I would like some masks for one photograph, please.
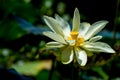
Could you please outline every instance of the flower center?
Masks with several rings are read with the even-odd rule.
[[[84,42],[84,38],[80,37],[82,38],[78,38],[78,32],[70,32],[70,37],[69,35],[68,40],[75,40],[75,42],[74,46],[78,46],[82,43]]]

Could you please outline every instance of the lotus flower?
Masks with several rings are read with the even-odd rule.
[[[80,23],[80,15],[78,9],[76,8],[74,12],[74,14],[72,24],[72,29],[71,29],[69,24],[63,19],[58,15],[55,15],[55,18],[50,17],[46,16],[44,16],[44,20],[45,22],[51,30],[52,31],[43,32],[44,35],[54,40],[55,41],[49,42],[46,45],[46,46],[52,48],[62,48],[61,55],[61,61],[63,64],[67,64],[71,63],[75,58],[81,66],[85,66],[87,62],[87,54],[95,52],[100,52],[111,53],[115,53],[115,52],[108,44],[101,42],[97,42],[103,37],[101,36],[94,36],[103,29],[108,22],[108,21],[103,20],[96,22],[91,25],[90,24],[86,22]]]

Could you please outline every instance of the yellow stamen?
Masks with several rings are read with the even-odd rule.
[[[75,40],[76,40],[78,36],[78,32],[71,32],[70,34],[72,39]]]
[[[70,37],[69,35],[68,40],[75,40],[75,45],[73,46],[78,46],[82,43],[84,42],[84,38],[78,38],[78,32],[70,32]]]
[[[72,37],[70,36],[69,35],[68,40],[72,40]]]
[[[75,45],[75,46],[79,46],[80,44],[84,42],[84,38],[77,38]]]

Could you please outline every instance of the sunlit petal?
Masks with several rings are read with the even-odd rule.
[[[52,31],[56,33],[62,35],[60,36],[64,36],[61,26],[58,21],[51,17],[45,16],[44,15],[44,20],[48,26],[49,26]]]
[[[115,52],[108,44],[101,42],[96,42],[92,43],[88,43],[84,44],[84,46],[87,50],[95,52],[102,52],[111,53],[115,53]]]
[[[89,41],[90,42],[95,42],[103,38],[101,37],[103,36],[94,36],[96,37],[92,37]]]
[[[70,36],[70,25],[67,23],[69,22],[67,22],[58,15],[56,13],[55,17],[57,21],[58,21],[62,28],[64,35],[69,36]]]
[[[73,54],[73,50],[72,47],[69,47],[65,48],[62,52],[61,56],[61,60],[63,64],[70,64],[68,63],[72,62],[74,53]]]
[[[81,66],[85,66],[87,62],[87,55],[85,51],[83,50],[76,49],[75,51],[76,57],[76,58],[78,62]]]
[[[51,32],[43,32],[44,35],[60,43],[66,44],[66,43],[64,39],[61,35]]]
[[[78,37],[82,36],[83,38],[85,35],[85,34],[88,30],[90,26],[90,24],[86,22],[84,22],[80,24],[80,28]]]
[[[73,27],[72,31],[74,32],[78,32],[79,31],[80,23],[80,15],[78,9],[76,8],[74,12],[73,20],[73,24],[72,29]]]
[[[51,48],[60,48],[66,46],[58,42],[48,42],[46,45],[46,47]]]
[[[99,21],[91,25],[89,29],[85,35],[85,40],[87,40],[92,37],[96,34],[103,29],[108,22],[109,21],[106,21],[102,20],[104,21]]]

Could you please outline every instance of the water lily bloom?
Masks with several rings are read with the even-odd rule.
[[[96,22],[91,25],[90,24],[86,22],[80,23],[80,15],[78,9],[76,8],[74,12],[74,14],[72,24],[72,29],[71,29],[69,24],[63,19],[60,16],[56,15],[55,14],[55,18],[50,17],[46,16],[44,16],[45,23],[47,24],[52,31],[43,32],[44,35],[54,40],[55,41],[49,42],[46,45],[46,46],[52,48],[62,48],[61,56],[61,60],[63,64],[67,64],[73,61],[73,59],[77,60],[77,61],[81,66],[85,66],[87,62],[87,54],[91,53],[92,52],[102,52],[111,53],[115,53],[115,52],[108,44],[101,42],[97,42],[103,37],[101,36],[95,36],[98,32],[102,30],[108,22],[104,20]]]

